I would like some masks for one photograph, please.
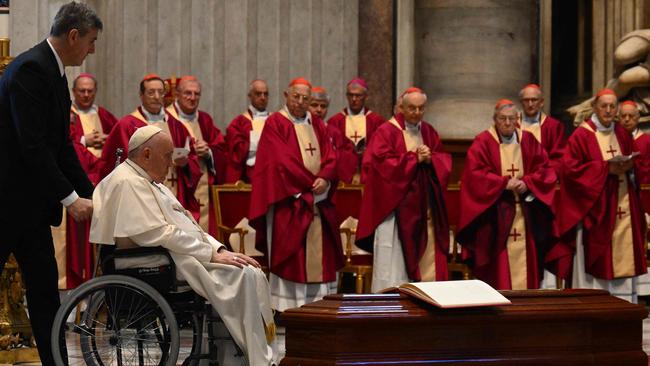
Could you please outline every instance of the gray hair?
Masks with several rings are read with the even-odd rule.
[[[84,3],[78,3],[74,1],[64,5],[60,8],[55,16],[50,32],[50,36],[59,37],[65,35],[72,29],[77,29],[82,37],[92,29],[103,30],[103,24],[101,20],[94,10],[88,5]]]

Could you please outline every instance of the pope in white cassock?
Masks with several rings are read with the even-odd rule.
[[[248,365],[272,365],[272,351],[269,343],[273,340],[275,327],[270,306],[270,294],[267,280],[258,263],[245,255],[231,252],[204,231],[181,205],[170,191],[162,184],[172,163],[173,144],[169,135],[156,126],[146,126],[138,129],[129,140],[129,157],[96,186],[93,196],[94,211],[91,224],[90,241],[99,244],[113,244],[120,248],[139,246],[161,246],[169,250],[177,270],[177,277],[186,281],[194,291],[208,300],[224,322],[234,340],[244,352]],[[131,267],[137,263],[128,263]]]

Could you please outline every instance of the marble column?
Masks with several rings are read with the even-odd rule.
[[[398,54],[398,68],[404,75],[398,77],[398,84],[405,84],[414,84],[424,89],[428,96],[428,102],[425,118],[433,124],[443,138],[470,139],[490,125],[494,104],[499,98],[510,98],[516,100],[518,89],[529,82],[537,73],[532,71],[531,55],[536,44],[533,40],[531,24],[534,2],[517,0],[490,1],[486,0],[415,0],[412,19],[398,14],[398,42],[403,39],[399,32],[406,32],[406,42],[412,42],[411,46],[398,44],[398,50],[405,49],[405,54]],[[413,58],[412,68],[403,65],[409,62],[409,50]]]
[[[358,42],[360,46],[358,51],[359,75],[367,81],[370,91],[370,96],[367,103],[369,108],[387,118],[392,115],[392,107],[394,103],[394,43],[394,11],[393,0],[359,0],[359,37]]]

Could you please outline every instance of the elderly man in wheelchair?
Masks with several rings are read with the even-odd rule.
[[[220,358],[225,365],[272,365],[273,352],[270,345],[275,333],[268,283],[258,263],[248,256],[232,252],[205,232],[162,183],[172,162],[173,144],[170,135],[153,125],[137,129],[128,143],[129,157],[96,187],[93,197],[94,210],[89,241],[102,245],[101,257],[103,275],[79,287],[64,301],[55,320],[53,342],[55,361],[61,364],[116,365],[175,365],[180,347],[179,329],[186,321],[193,324],[192,352],[183,364],[197,364],[203,358],[215,366]],[[224,352],[215,346],[215,323],[223,323],[234,342],[236,352]],[[208,353],[201,352],[205,322],[207,326]],[[189,291],[184,291],[184,284],[189,285]]]

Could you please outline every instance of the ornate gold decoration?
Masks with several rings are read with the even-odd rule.
[[[21,272],[14,256],[10,255],[0,276],[0,363],[30,362],[39,360],[37,351],[34,347],[33,335],[24,302],[24,291]],[[9,55],[10,43],[9,38],[0,38],[0,75],[2,75],[7,67],[14,58]]]

